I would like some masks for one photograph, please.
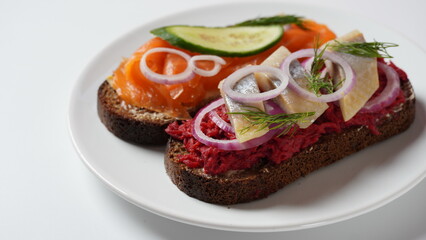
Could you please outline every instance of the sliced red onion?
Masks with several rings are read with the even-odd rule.
[[[231,124],[222,119],[214,109],[213,110],[209,112],[209,116],[212,121],[221,129],[227,132],[230,132],[235,133],[235,130]],[[265,111],[269,114],[271,115],[280,114],[284,112],[276,103],[271,100],[267,100],[265,103]]]
[[[235,131],[231,124],[230,124],[224,120],[218,115],[216,111],[212,110],[213,111],[209,112],[209,116],[210,118],[218,127],[227,132],[230,132],[235,133]]]
[[[280,69],[268,66],[254,65],[256,66],[247,66],[236,71],[227,77],[223,82],[222,86],[222,90],[232,99],[239,102],[244,103],[256,102],[263,101],[274,98],[284,91],[288,84],[289,77],[285,74]],[[272,90],[266,92],[258,93],[246,94],[237,92],[232,89],[236,83],[248,75],[257,72],[262,72],[269,73],[273,75],[279,79],[281,83],[278,87]]]
[[[226,61],[222,58],[217,56],[211,55],[196,55],[198,56],[194,56],[189,60],[189,64],[195,73],[201,76],[208,77],[216,75],[221,69],[222,65],[226,64]],[[196,65],[196,61],[200,61],[201,60],[210,61],[214,61],[214,65],[213,69],[209,70],[205,70],[197,67]]]
[[[355,74],[353,70],[347,62],[339,56],[331,52],[327,52],[327,51],[323,53],[323,58],[331,61],[340,65],[345,73],[345,79],[341,87],[336,92],[329,94],[324,94],[319,96],[309,91],[298,85],[291,75],[290,70],[290,64],[295,60],[306,57],[313,57],[315,54],[314,49],[304,49],[293,53],[285,59],[281,66],[281,68],[285,74],[289,76],[289,87],[301,96],[309,100],[316,102],[332,102],[338,100],[347,94],[348,94],[355,84]]]
[[[191,58],[191,56],[181,51],[175,49],[159,47],[160,48],[154,48],[147,51],[143,56],[140,62],[140,69],[144,76],[150,80],[157,83],[168,85],[182,83],[189,81],[194,77],[194,73],[189,63],[187,65],[186,69],[182,72],[177,74],[171,75],[158,74],[150,69],[147,65],[147,56],[153,53],[162,52],[166,52],[176,54],[180,56],[189,62]]]
[[[270,115],[275,115],[279,114],[284,113],[284,110],[276,103],[272,100],[269,100],[265,101],[265,105],[264,103],[266,113],[268,113]]]
[[[221,105],[225,104],[224,99],[222,98],[213,102],[202,109],[198,112],[194,119],[192,132],[194,137],[200,142],[208,146],[215,147],[219,149],[226,150],[242,150],[258,146],[266,142],[275,136],[280,129],[277,129],[269,131],[265,134],[260,137],[241,143],[237,139],[229,140],[222,140],[214,139],[208,136],[203,133],[200,126],[205,115]]]
[[[373,112],[378,111],[392,104],[395,100],[399,94],[400,84],[399,76],[395,70],[391,67],[383,63],[378,62],[378,68],[382,70],[386,75],[387,81],[386,86],[383,90],[380,95],[373,99],[367,102],[361,110],[363,112]]]

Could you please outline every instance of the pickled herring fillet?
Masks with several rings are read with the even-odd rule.
[[[287,114],[309,112],[315,112],[315,114],[297,122],[300,128],[307,128],[320,116],[321,116],[328,107],[327,103],[309,101],[299,95],[287,87],[285,91],[275,98],[273,99]],[[269,57],[263,61],[261,65],[279,68],[284,59],[292,53],[286,48],[282,46],[269,56]],[[280,83],[280,81],[269,74],[265,73],[254,73],[259,86],[262,91],[267,91],[276,88]],[[302,66],[296,61],[291,64],[290,72],[297,83],[302,86],[306,85],[305,72]]]
[[[268,127],[263,128],[263,126],[257,125],[252,125],[250,121],[244,116],[240,114],[231,114],[227,116],[229,116],[231,123],[235,130],[236,139],[240,142],[244,142],[261,136],[265,134],[269,131]],[[264,106],[262,101],[250,103],[241,103],[232,99],[228,96],[222,90],[221,86],[218,87],[221,89],[221,94],[225,101],[226,108],[230,112],[246,112],[250,107],[254,107],[259,109],[265,112]],[[253,74],[250,74],[244,78],[239,81],[234,87],[234,91],[245,94],[258,93],[260,92]]]
[[[355,84],[352,90],[339,101],[340,106],[344,120],[347,121],[351,119],[366,103],[378,88],[379,86],[379,82],[377,66],[377,58],[372,58],[356,56],[350,54],[337,52],[332,51],[347,61],[354,71],[356,77]],[[349,42],[365,42],[363,34],[357,30],[351,32],[336,39],[338,41],[342,43]],[[334,75],[343,75],[341,68],[336,68]],[[329,41],[330,47],[326,49],[332,49],[333,41]]]

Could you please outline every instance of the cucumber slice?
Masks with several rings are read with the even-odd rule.
[[[187,50],[204,54],[211,54],[221,56],[235,57],[250,56],[262,52],[271,47],[280,40],[283,34],[283,27],[278,25],[264,26],[223,27],[199,27],[180,25],[173,26],[168,26],[152,30],[151,33],[167,41],[173,45]]]

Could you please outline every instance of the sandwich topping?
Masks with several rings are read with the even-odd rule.
[[[198,55],[192,57],[185,53],[179,50],[175,49],[167,48],[162,48],[160,47],[151,49],[144,54],[140,62],[140,69],[143,75],[148,79],[153,82],[167,85],[171,85],[188,82],[193,78],[195,74],[206,77],[210,77],[216,75],[220,70],[222,66],[226,64],[225,60],[217,56],[211,55]],[[183,72],[171,75],[161,74],[155,72],[151,70],[148,66],[147,62],[147,58],[151,53],[164,52],[169,53],[176,54],[182,57],[187,63],[187,65]],[[205,70],[197,67],[196,62],[201,60],[206,61],[210,61],[214,63],[213,69],[209,70]]]
[[[256,165],[265,163],[266,159],[274,164],[278,164],[290,158],[295,154],[317,142],[322,135],[338,133],[347,128],[354,127],[366,127],[374,134],[380,134],[376,127],[384,117],[382,116],[392,115],[397,107],[406,100],[401,89],[398,89],[398,93],[395,99],[387,106],[371,112],[361,111],[348,121],[344,121],[340,107],[334,103],[327,103],[328,108],[318,119],[307,128],[303,129],[294,123],[286,134],[276,135],[270,138],[269,140],[255,147],[248,148],[241,150],[225,150],[212,146],[206,145],[195,138],[192,132],[195,124],[194,120],[189,120],[170,124],[166,130],[168,134],[184,143],[187,153],[180,156],[180,161],[191,168],[203,168],[205,173],[213,175],[225,173],[230,170],[239,170],[248,169]],[[221,129],[208,115],[203,117],[200,125],[201,131],[210,138],[221,140],[235,140],[235,133]],[[379,81],[379,87],[372,97],[372,101],[380,97],[388,85],[387,73],[381,68],[378,69]],[[393,70],[397,73],[399,81],[407,81],[408,79],[406,74],[392,63],[386,64],[382,59],[378,59],[378,62],[385,65]],[[230,116],[224,104],[219,106],[214,110],[218,116],[229,124]]]
[[[261,63],[280,46],[284,46],[291,51],[295,51],[306,48],[312,48],[314,39],[319,38],[323,43],[336,38],[335,34],[326,26],[310,20],[301,20],[297,18],[281,17],[267,20],[248,22],[243,25],[246,26],[253,24],[280,24],[293,23],[287,25],[283,34],[273,46],[254,55],[239,57],[221,57],[225,62],[218,73],[213,76],[202,76],[197,74],[189,81],[177,84],[163,84],[151,81],[142,72],[140,68],[142,58],[150,50],[156,48],[166,48],[179,50],[192,57],[200,55],[200,53],[176,46],[160,37],[165,37],[160,34],[143,45],[131,56],[123,60],[109,81],[110,85],[114,88],[119,96],[128,104],[162,113],[170,117],[182,119],[191,119],[190,111],[198,107],[200,103],[204,102],[219,94],[218,83],[237,70],[248,65],[257,65]],[[149,70],[160,75],[175,75],[184,72],[188,67],[187,60],[175,53],[163,52],[157,52],[146,55],[144,61]],[[216,61],[206,61],[202,59],[194,64],[202,70],[213,70]]]
[[[405,99],[399,83],[407,78],[405,74],[391,63],[386,63],[382,58],[390,56],[385,49],[397,45],[374,42],[367,43],[360,31],[353,31],[335,40],[327,42],[320,48],[318,44],[315,48],[292,51],[281,45],[258,66],[249,66],[239,69],[226,78],[219,85],[222,97],[204,108],[191,120],[180,123],[176,122],[170,125],[166,130],[171,136],[183,141],[188,153],[181,156],[181,161],[190,167],[203,168],[207,174],[220,174],[232,170],[240,170],[249,168],[267,161],[277,164],[290,158],[295,154],[317,142],[322,135],[337,133],[349,127],[368,127],[373,134],[380,134],[377,127],[383,117],[392,115],[396,106],[402,104]]]

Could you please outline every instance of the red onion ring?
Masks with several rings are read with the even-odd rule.
[[[146,60],[149,55],[153,53],[162,52],[166,52],[176,54],[180,56],[189,62],[191,58],[191,56],[181,51],[175,49],[159,47],[160,48],[154,48],[147,51],[143,56],[140,62],[140,69],[144,76],[150,80],[157,83],[168,85],[182,83],[189,81],[194,77],[194,73],[189,63],[186,68],[183,72],[173,75],[169,75],[159,74],[153,71],[147,66],[147,62]]]
[[[209,114],[210,119],[221,129],[227,132],[230,132],[235,133],[235,131],[231,124],[230,124],[224,120],[218,115],[216,111],[212,110]]]
[[[284,113],[284,110],[276,103],[272,100],[266,100],[264,106],[265,104],[265,111],[270,115],[274,115]]]
[[[231,99],[244,103],[256,102],[268,100],[273,98],[281,94],[288,85],[289,77],[285,74],[280,69],[268,66],[257,65],[253,66],[247,66],[236,71],[223,80],[222,89]],[[281,83],[278,87],[272,90],[266,92],[249,94],[245,94],[234,91],[233,88],[235,84],[246,76],[256,72],[264,72],[269,73],[273,75],[279,79]]]
[[[363,112],[373,112],[378,111],[392,104],[399,95],[400,83],[399,76],[397,72],[391,67],[383,63],[379,62],[377,64],[379,69],[380,69],[386,74],[387,82],[385,87],[379,96],[367,102],[361,110]]]
[[[304,49],[293,53],[285,59],[281,66],[281,68],[285,74],[289,76],[289,87],[298,94],[303,97],[311,101],[318,102],[332,102],[338,100],[348,94],[355,84],[355,74],[353,70],[347,62],[336,54],[329,52],[323,52],[323,58],[327,59],[335,63],[339,64],[342,68],[345,74],[345,80],[341,87],[335,92],[330,94],[326,94],[319,96],[305,89],[298,85],[291,75],[290,70],[290,64],[295,60],[305,57],[311,57],[315,56],[314,49]]]
[[[211,55],[196,55],[198,56],[194,56],[190,59],[188,64],[190,65],[193,71],[197,74],[201,76],[208,77],[216,75],[221,69],[222,65],[226,64],[225,60],[222,58],[217,56]],[[215,64],[212,70],[205,70],[197,67],[195,63],[195,62],[200,60],[213,61]]]
[[[192,133],[195,138],[200,142],[208,146],[215,147],[219,149],[226,150],[242,150],[258,146],[266,142],[275,136],[280,129],[275,129],[268,132],[262,136],[242,143],[236,139],[230,140],[222,140],[214,139],[208,136],[203,133],[200,126],[205,115],[221,105],[225,104],[224,98],[220,98],[205,107],[198,112],[194,119]]]

